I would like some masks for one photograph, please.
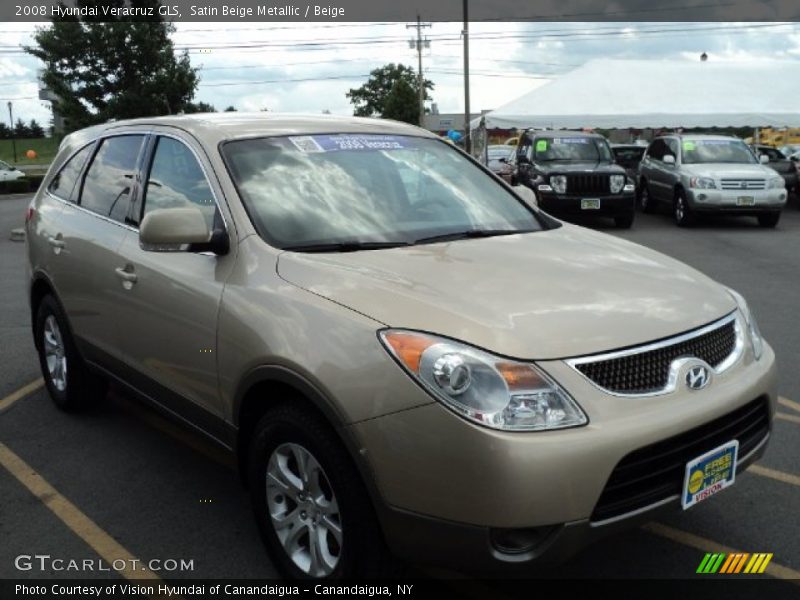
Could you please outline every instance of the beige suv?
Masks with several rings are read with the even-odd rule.
[[[237,113],[158,118],[112,123],[74,133],[65,140],[27,215],[31,307],[36,345],[50,396],[64,410],[78,409],[102,397],[109,379],[176,416],[238,454],[261,533],[275,563],[286,576],[319,578],[392,573],[399,559],[475,571],[521,569],[562,559],[597,537],[651,516],[657,508],[690,507],[727,487],[767,446],[776,399],[774,356],[741,296],[672,259],[620,239],[559,222],[544,214],[464,153],[419,128],[388,121]]]

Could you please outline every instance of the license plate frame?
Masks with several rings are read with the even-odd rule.
[[[734,484],[738,459],[739,444],[738,440],[731,440],[687,462],[685,466],[685,472],[681,498],[682,508],[686,510]]]
[[[598,198],[583,198],[580,202],[580,206],[581,210],[599,210],[601,207],[601,200]]]
[[[744,207],[751,207],[755,205],[755,198],[752,196],[738,196],[737,199],[737,206]]]

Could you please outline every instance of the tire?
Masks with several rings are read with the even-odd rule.
[[[676,191],[673,206],[673,216],[677,225],[680,227],[691,227],[695,222],[695,215],[693,214],[686,198],[685,192],[681,189]]]
[[[781,213],[779,212],[773,213],[767,213],[757,216],[759,226],[763,228],[775,228],[780,220]]]
[[[624,215],[614,217],[615,225],[618,229],[629,229],[632,227],[635,217],[635,213],[632,211],[631,213]]]
[[[655,207],[646,180],[644,180],[640,183],[639,198],[639,206],[643,213],[652,214],[655,210]]]
[[[69,328],[66,316],[60,305],[52,295],[47,295],[41,300],[35,319],[34,332],[41,370],[49,394],[58,408],[70,412],[77,412],[97,403],[105,397],[107,390],[107,381],[96,375],[89,370],[77,350]]]
[[[257,424],[250,444],[248,470],[249,487],[256,520],[263,540],[273,562],[282,576],[293,579],[343,579],[357,577],[381,577],[397,575],[398,564],[387,549],[368,493],[349,455],[333,430],[320,416],[298,404],[281,404],[269,410]],[[300,485],[300,464],[305,464],[308,480]],[[316,535],[318,553],[312,554],[312,532]],[[286,523],[284,527],[276,526],[276,522]],[[291,555],[285,546],[295,550]]]

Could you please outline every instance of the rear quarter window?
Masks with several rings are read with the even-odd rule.
[[[76,190],[76,184],[85,163],[91,152],[93,144],[89,144],[73,155],[62,167],[52,180],[48,188],[50,193],[64,200],[75,202]]]

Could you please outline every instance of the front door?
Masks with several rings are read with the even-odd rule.
[[[217,416],[222,414],[218,390],[217,355],[217,318],[224,285],[235,259],[235,243],[227,255],[221,256],[197,248],[149,249],[141,247],[137,230],[126,235],[120,251],[120,268],[129,274],[119,313],[120,344],[127,364],[139,377],[137,387],[168,408],[184,413],[198,407]],[[144,172],[141,200],[130,219],[137,223],[152,210],[195,204],[205,213],[209,229],[227,227],[217,201],[222,198],[221,192],[206,175],[210,170],[199,147],[190,140],[159,134],[154,140]]]

